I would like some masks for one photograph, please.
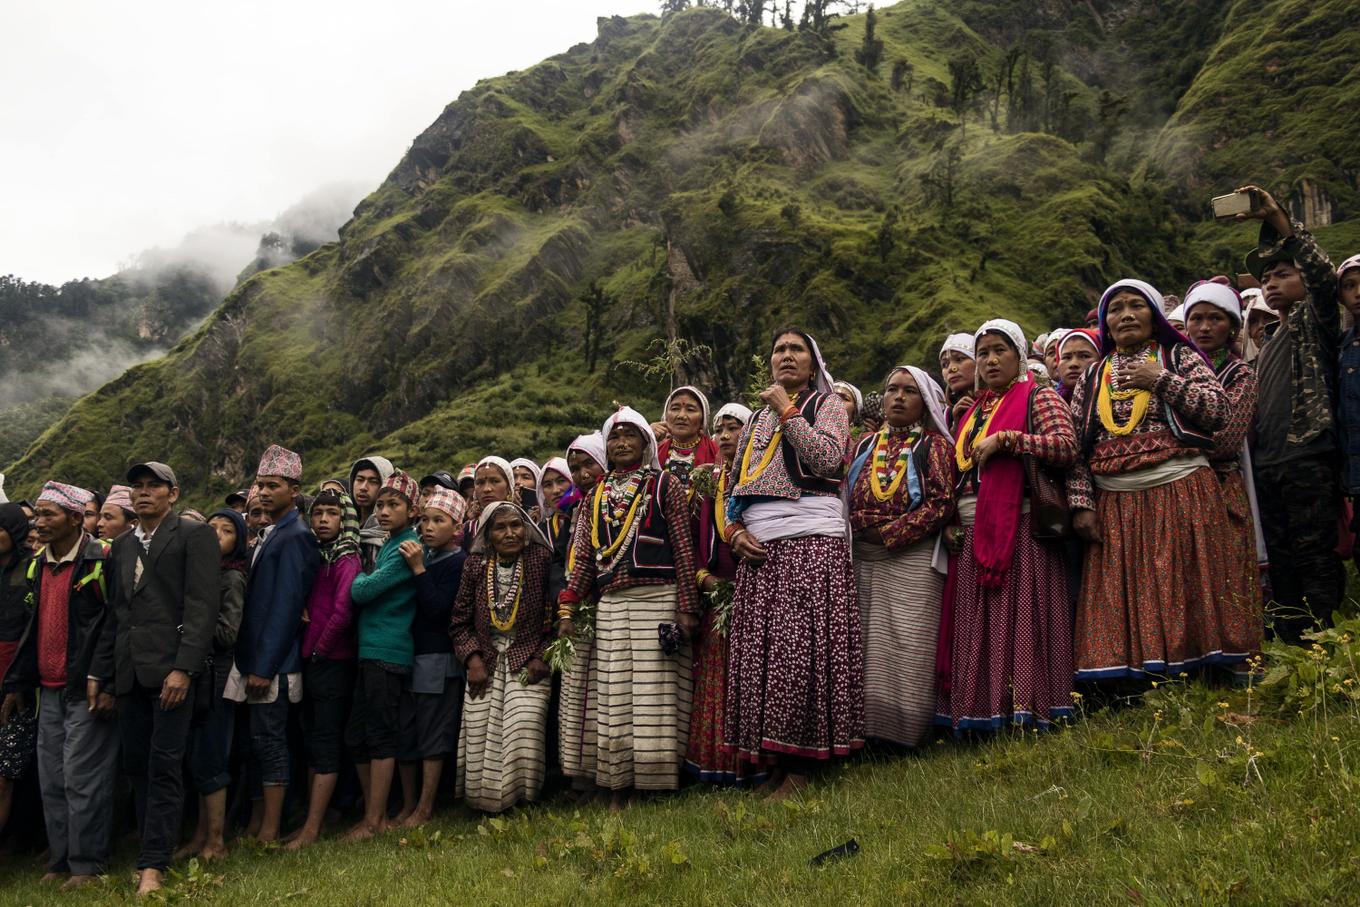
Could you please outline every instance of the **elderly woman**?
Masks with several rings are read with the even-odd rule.
[[[479,515],[477,535],[465,564],[448,628],[455,653],[465,666],[466,682],[458,747],[456,792],[474,809],[497,814],[519,802],[536,800],[546,774],[545,733],[551,690],[544,654],[550,641],[549,617],[551,610],[548,581],[551,550],[522,508],[510,502],[493,502]]]
[[[1231,351],[1242,328],[1242,307],[1239,295],[1223,277],[1192,285],[1185,299],[1186,322],[1190,338],[1209,359],[1227,398],[1228,409],[1227,421],[1214,435],[1214,446],[1206,454],[1219,479],[1231,529],[1231,541],[1236,553],[1221,572],[1239,600],[1255,618],[1243,629],[1247,635],[1229,643],[1230,648],[1258,651],[1262,642],[1264,617],[1258,566],[1266,561],[1264,543],[1260,535],[1254,488],[1250,476],[1250,461],[1245,441],[1255,415],[1257,383],[1255,369]]]
[[[941,604],[947,560],[937,544],[938,534],[954,513],[953,441],[946,424],[946,398],[940,386],[920,368],[899,365],[888,374],[883,391],[885,427],[861,442],[847,481],[860,611],[864,635],[866,736],[910,748],[919,744],[931,726],[936,707],[935,666]]]
[[[1088,542],[1076,625],[1077,679],[1143,678],[1148,674],[1175,674],[1208,663],[1233,664],[1249,657],[1253,641],[1251,605],[1236,600],[1239,584],[1223,582],[1224,568],[1236,550],[1220,486],[1206,455],[1213,446],[1212,434],[1228,424],[1228,398],[1208,362],[1164,317],[1161,293],[1143,281],[1122,280],[1107,288],[1100,301],[1102,359],[1078,383],[1071,403],[1082,441],[1082,456],[1066,479],[1075,530]]]
[[[727,669],[727,631],[720,608],[711,605],[706,610],[694,650],[694,699],[689,740],[685,766],[690,773],[702,780],[717,783],[736,783],[747,778],[746,767],[734,754],[723,750],[723,716]],[[710,597],[725,591],[728,596],[736,574],[736,560],[725,538],[726,524],[725,509],[728,492],[734,480],[732,473],[738,439],[752,414],[750,409],[739,403],[728,403],[720,409],[714,418],[712,427],[721,462],[710,470],[712,492],[698,499],[697,558],[702,567],[698,570],[696,580],[701,592]]]
[[[774,332],[769,361],[774,383],[760,394],[765,404],[744,430],[738,444],[737,476],[726,505],[727,540],[740,559],[730,621],[728,686],[724,714],[726,746],[746,761],[773,768],[767,784],[773,797],[789,797],[807,783],[809,770],[820,762],[849,754],[863,745],[863,679],[861,630],[845,515],[839,495],[849,432],[847,413],[812,337],[797,328],[786,328]]]
[[[940,370],[950,404],[949,419],[951,428],[972,405],[975,388],[976,363],[974,357],[974,336],[968,333],[955,333],[947,337],[939,353]]]
[[[672,390],[664,404],[663,421],[652,426],[659,441],[658,456],[662,467],[687,486],[691,472],[697,467],[715,464],[718,459],[718,448],[706,431],[709,414],[709,403],[706,396],[696,387],[687,385]]]
[[[672,790],[678,788],[680,767],[686,749],[692,696],[690,638],[698,628],[700,607],[689,509],[683,484],[659,467],[656,440],[646,419],[624,406],[604,424],[610,473],[595,487],[573,541],[573,567],[567,588],[559,598],[559,635],[571,632],[575,606],[592,595],[599,595],[594,624],[595,682],[588,694],[594,699],[597,717],[593,725],[585,728],[585,748],[594,750],[596,785],[611,791],[613,807],[621,809],[629,790]]]
[[[949,646],[948,687],[940,696],[940,719],[955,730],[994,731],[1013,723],[1046,727],[1072,713],[1072,629],[1071,606],[1060,549],[1034,538],[1024,457],[1029,456],[1045,467],[1062,469],[1074,462],[1079,448],[1066,405],[1053,389],[1038,388],[1027,376],[1022,350],[1026,349],[1024,333],[1014,322],[998,319],[984,323],[975,334],[977,362],[983,388],[955,431],[955,461],[960,472],[958,507],[962,526],[949,530],[951,547],[960,554],[951,567],[952,605],[952,639]]]

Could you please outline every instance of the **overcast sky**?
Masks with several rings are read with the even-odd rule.
[[[526,67],[595,36],[596,16],[658,11],[658,0],[505,0],[377,3],[352,0],[235,0],[219,3],[91,0],[4,0],[0,14],[0,273],[53,283],[84,276],[105,277],[144,248],[173,245],[191,228],[226,221],[250,222],[269,219],[322,183],[358,179],[376,188],[415,137],[461,92],[479,79]]]

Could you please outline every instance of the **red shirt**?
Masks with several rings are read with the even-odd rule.
[[[44,559],[39,568],[43,573],[38,604],[37,627],[37,658],[40,683],[44,688],[62,688],[66,683],[69,606],[73,560],[50,566]]]

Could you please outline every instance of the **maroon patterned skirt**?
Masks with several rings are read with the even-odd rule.
[[[864,718],[862,639],[855,580],[848,544],[843,537],[816,536],[765,542],[768,559],[757,568],[744,563],[738,569],[729,635],[727,687],[724,714],[724,749],[749,762],[767,762],[777,753],[822,760],[846,755],[863,746]]]

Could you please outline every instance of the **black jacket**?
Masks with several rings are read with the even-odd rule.
[[[221,592],[220,555],[217,534],[208,524],[182,520],[177,513],[170,512],[156,530],[146,554],[134,532],[125,533],[113,543],[113,557],[118,591],[102,634],[93,674],[115,678],[115,692],[121,696],[131,692],[135,684],[158,689],[172,669],[195,674],[202,671],[211,647],[219,613]],[[138,556],[144,561],[141,579],[133,584]]]
[[[461,581],[463,566],[468,554],[461,548],[432,563],[427,563],[425,572],[415,577],[417,596],[417,610],[412,628],[415,655],[453,652],[449,629],[453,604]]]
[[[82,535],[70,572],[65,575],[72,588],[68,602],[68,624],[65,692],[68,696],[84,701],[88,676],[106,679],[91,663],[111,610],[107,603],[115,596],[116,578],[113,574],[109,542]],[[3,682],[4,692],[28,692],[38,687],[40,682],[37,655],[37,618],[43,583],[53,574],[42,550],[27,562],[25,571],[32,596],[25,627],[13,662]]]

